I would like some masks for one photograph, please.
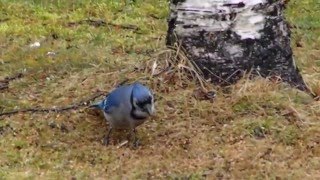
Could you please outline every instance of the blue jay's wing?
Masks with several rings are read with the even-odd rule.
[[[131,93],[132,91],[132,86],[128,85],[125,85],[121,86],[112,91],[101,103],[101,108],[108,114],[113,107],[118,107],[121,103],[125,103],[125,101],[128,101]]]

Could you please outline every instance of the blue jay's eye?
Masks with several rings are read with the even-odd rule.
[[[137,104],[138,107],[143,108],[144,104],[145,103],[139,102]]]
[[[143,109],[144,108],[146,104],[152,104],[152,99],[153,98],[149,97],[148,98],[141,101],[137,102],[137,106],[138,106]]]
[[[152,102],[152,98],[150,96],[147,100],[146,98],[146,102],[145,100],[146,104],[151,104]]]

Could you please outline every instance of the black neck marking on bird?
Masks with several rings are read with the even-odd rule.
[[[137,116],[139,115],[135,114],[136,108],[133,103],[133,92],[132,90],[130,97],[130,102],[132,107],[131,110],[130,114],[133,119],[138,120],[143,120],[147,118],[148,117],[142,116]]]

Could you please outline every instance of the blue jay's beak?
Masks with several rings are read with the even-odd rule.
[[[147,106],[147,110],[146,108],[148,114],[151,116],[153,113],[153,111],[152,106]]]

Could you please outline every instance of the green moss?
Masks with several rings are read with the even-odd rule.
[[[297,143],[300,137],[301,131],[297,127],[292,125],[289,125],[282,128],[283,129],[278,129],[275,135],[276,139],[280,142],[286,145],[293,145]]]
[[[270,117],[266,119],[253,119],[247,120],[244,124],[244,128],[248,131],[251,136],[258,138],[263,138],[265,137],[272,132],[273,127],[275,127],[278,120],[280,119],[275,119],[274,117]]]

